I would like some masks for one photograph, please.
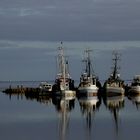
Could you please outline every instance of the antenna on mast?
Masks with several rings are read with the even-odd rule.
[[[117,74],[119,74],[118,70],[120,69],[120,66],[118,66],[118,61],[120,61],[120,58],[121,54],[116,51],[113,51],[112,55],[113,53],[113,60],[112,58],[113,62],[113,65],[115,65],[111,68],[113,68],[113,74],[112,72],[113,76],[113,80],[114,79],[120,78],[118,77],[119,75]]]
[[[85,55],[86,59],[85,57],[86,61],[86,71],[88,74],[89,77],[91,74],[91,65],[90,52],[92,52],[92,50],[90,49],[86,49],[85,51]]]

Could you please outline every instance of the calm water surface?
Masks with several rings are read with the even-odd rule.
[[[10,96],[1,92],[10,85],[14,86],[19,85],[35,87],[39,85],[39,81],[46,80],[51,80],[51,82],[55,79],[56,71],[56,59],[58,43],[18,42],[0,42],[0,76],[1,80],[0,85],[0,139],[5,140],[13,140],[17,139],[24,140],[43,140],[47,139],[52,140],[74,140],[72,139],[89,140],[93,139],[96,140],[104,139],[113,140],[126,140],[138,139],[140,136],[139,129],[140,131],[140,97],[130,98],[121,96],[117,97],[104,99],[102,98],[92,98],[72,99],[46,98],[31,99],[26,97],[23,95],[16,95]],[[118,50],[122,53],[120,64],[121,68],[120,71],[122,79],[124,79],[126,83],[130,83],[135,74],[140,74],[140,68],[139,64],[140,60],[140,42],[84,42],[86,43],[78,42],[65,43],[66,53],[70,61],[70,72],[77,85],[82,69],[81,61],[82,59],[82,53],[85,48],[89,48],[93,49],[94,67],[95,71],[102,83],[107,79],[111,70],[111,66],[112,50]],[[35,82],[29,82],[33,80]]]
[[[29,140],[33,139],[36,140],[45,139],[62,140],[66,139],[71,140],[76,138],[81,140],[100,139],[106,139],[113,140],[111,139],[121,140],[128,139],[126,140],[136,139],[140,136],[139,132],[140,126],[140,97],[129,99],[126,97],[122,96],[104,99],[103,98],[99,99],[95,97],[93,98],[86,98],[76,99],[78,98],[70,99],[63,99],[57,98],[41,97],[37,99],[33,99],[27,98],[23,95],[15,95],[11,96],[1,93],[0,96],[0,139],[6,140],[23,139]]]

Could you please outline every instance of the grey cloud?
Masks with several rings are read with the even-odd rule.
[[[61,0],[42,0],[38,2],[37,0],[22,1],[20,0],[13,0],[9,2],[9,4],[4,1],[0,1],[0,39],[29,40],[48,40],[52,41],[59,40],[80,40],[84,41],[93,40],[139,40],[140,32],[140,14],[139,16],[140,10],[140,0],[105,0],[107,1],[101,0],[73,0],[69,1]]]

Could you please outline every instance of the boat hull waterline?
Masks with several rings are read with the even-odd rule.
[[[97,94],[99,89],[99,88],[94,85],[90,85],[92,86],[83,87],[79,87],[78,90],[78,91],[81,95],[84,94]]]
[[[106,94],[109,96],[122,95],[126,92],[125,91],[124,88],[120,87],[106,87]]]

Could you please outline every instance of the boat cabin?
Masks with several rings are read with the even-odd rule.
[[[52,85],[47,82],[41,82],[39,86],[40,89],[42,90],[51,91],[52,89]]]

